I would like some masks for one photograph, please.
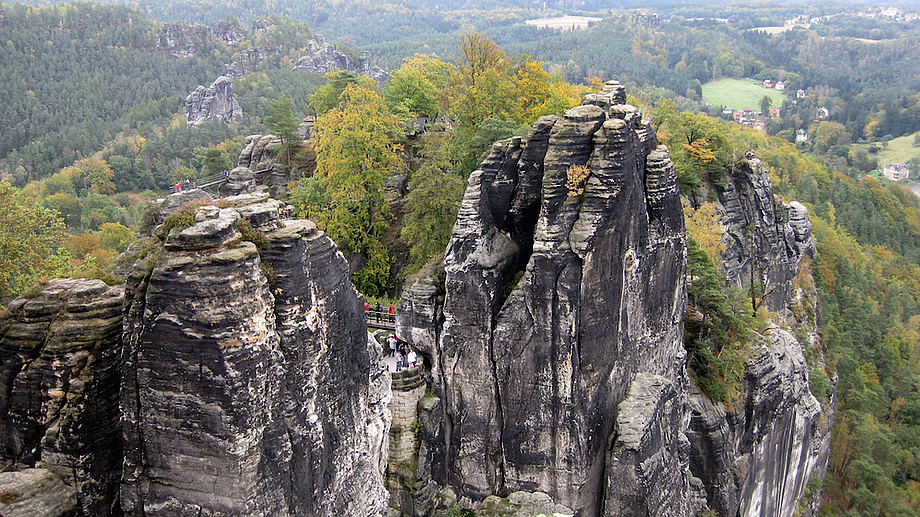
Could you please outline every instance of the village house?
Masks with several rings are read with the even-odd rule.
[[[798,89],[796,92],[796,98],[799,99],[804,99],[806,95],[806,93],[804,89]]]
[[[817,109],[817,118],[820,119],[826,119],[829,115],[829,111],[826,107],[822,107]]]
[[[785,86],[783,81],[778,81],[775,86],[774,88],[777,90],[781,91],[785,89]]]
[[[771,80],[768,79],[763,81],[762,86],[765,88],[773,88],[774,84],[772,80]]]
[[[744,114],[743,112],[739,110],[735,110],[733,113],[733,119],[737,122],[741,123],[742,122],[744,118]]]
[[[770,108],[769,111],[769,115],[771,118],[775,118],[780,117],[781,109],[779,108]]]
[[[797,143],[804,143],[808,141],[808,135],[806,131],[802,129],[800,129],[796,131],[796,135],[795,139]]]
[[[894,181],[898,181],[906,179],[909,179],[910,172],[905,163],[887,163],[883,169],[883,174],[885,178]]]

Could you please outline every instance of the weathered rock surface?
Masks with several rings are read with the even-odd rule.
[[[17,471],[0,472],[0,515],[7,517],[75,517],[81,515],[76,490],[64,482],[60,477],[50,470],[39,468],[30,468]]]
[[[825,465],[831,424],[808,388],[808,370],[800,344],[787,332],[774,327],[747,365],[742,399],[728,411],[699,392],[687,377],[682,339],[686,296],[686,242],[676,179],[666,148],[656,146],[655,135],[615,82],[560,117],[542,117],[525,142],[517,137],[495,144],[480,169],[471,175],[442,267],[423,270],[407,284],[397,315],[397,331],[426,357],[437,393],[419,404],[421,437],[417,515],[426,515],[455,498],[484,516],[482,500],[516,491],[543,492],[581,516],[695,515],[706,505],[725,517],[791,515],[809,477]],[[766,172],[755,159],[751,168],[739,168],[717,192],[726,238],[725,269],[731,282],[749,286],[751,268],[766,287],[765,306],[808,333],[815,323],[795,319],[791,304],[812,303],[815,297],[795,281],[801,260],[816,250],[803,205],[776,203]],[[587,178],[569,176],[571,166],[587,165]]]
[[[673,169],[665,149],[656,149],[655,135],[634,108],[616,102],[623,89],[610,83],[603,93],[559,117],[544,117],[536,123],[526,143],[517,138],[495,144],[480,169],[472,173],[444,261],[443,307],[425,302],[438,297],[438,288],[420,284],[412,286],[398,313],[398,332],[431,357],[444,417],[440,432],[422,431],[444,442],[428,444],[431,478],[475,499],[518,491],[541,491],[581,515],[615,515],[616,501],[666,509],[665,515],[686,515],[689,488],[688,449],[683,433],[687,408],[680,323],[686,302],[683,281],[686,266],[683,218]],[[668,429],[667,436],[650,433],[643,443],[661,444],[655,466],[645,469],[632,463],[649,459],[642,454],[614,457],[618,412],[639,373],[666,378],[674,395],[641,425],[647,429]],[[615,494],[605,489],[620,478],[608,465],[630,461],[637,485]],[[568,177],[570,167],[585,165],[591,172],[580,185]],[[669,476],[670,484],[655,485],[658,476]],[[661,490],[673,490],[672,505]]]
[[[155,38],[155,44],[157,48],[170,53],[172,55],[179,57],[191,57],[197,54],[199,46],[211,40],[212,36],[209,28],[201,24],[172,23],[166,24],[160,29]]]
[[[347,55],[336,49],[334,45],[326,42],[320,34],[310,40],[306,54],[298,59],[292,70],[297,70],[324,74],[333,71],[340,70],[359,73],[371,78],[380,83],[385,82],[389,77],[389,73],[374,65],[370,53],[366,50],[356,64]]]
[[[388,426],[386,391],[368,342],[360,301],[347,273],[347,264],[330,239],[308,221],[278,221],[279,202],[257,196],[227,199],[228,208],[200,207],[195,226],[170,232],[162,252],[137,261],[128,282],[121,398],[126,448],[121,503],[127,515],[265,515],[358,516],[383,515],[387,499],[382,476]],[[243,216],[267,238],[263,251],[241,237],[235,227]]]
[[[764,295],[764,306],[771,311],[783,311],[795,295],[792,280],[798,272],[801,259],[806,256],[813,257],[816,251],[816,245],[811,233],[811,224],[807,217],[807,209],[798,202],[784,204],[775,197],[768,173],[760,160],[752,159],[749,166],[737,167],[729,174],[722,188],[717,188],[721,224],[725,235],[726,249],[722,256],[723,268],[729,283],[739,286],[750,285],[751,278],[760,285]]]
[[[694,388],[691,397],[691,420],[688,435],[692,444],[691,469],[703,482],[709,507],[721,516],[766,517],[792,515],[809,479],[815,474],[822,475],[827,462],[833,418],[833,404],[823,408],[809,390],[809,373],[803,350],[811,343],[800,343],[787,331],[774,326],[767,336],[760,339],[747,366],[740,399],[729,407],[717,404]],[[785,322],[811,334],[816,332],[814,287],[807,288],[795,282],[803,258],[814,256],[815,245],[805,207],[797,202],[783,204],[775,199],[767,172],[759,160],[754,159],[746,166],[735,168],[716,190],[726,250],[723,254],[723,268],[729,283],[748,289],[753,278],[764,294],[762,304]],[[805,310],[792,310],[795,305],[812,305]],[[812,314],[811,318],[796,318],[796,314]]]
[[[227,181],[221,184],[219,188],[219,193],[221,197],[230,197],[257,191],[256,177],[252,170],[247,167],[237,166],[228,172]]]
[[[37,296],[15,299],[0,318],[0,438],[3,461],[14,468],[41,466],[49,472],[33,469],[12,482],[10,477],[3,477],[3,490],[26,494],[9,487],[6,483],[46,484],[45,492],[52,492],[50,487],[65,484],[78,515],[109,516],[117,499],[121,460],[121,437],[118,403],[119,394],[118,361],[121,344],[123,289],[111,287],[99,280],[56,279],[47,283]],[[50,509],[68,506],[53,496],[46,515],[59,515]],[[34,502],[36,509],[46,503]],[[16,513],[8,508],[4,515]]]
[[[692,468],[704,481],[710,507],[720,515],[765,516],[791,515],[812,474],[823,467],[829,445],[830,423],[826,417],[822,420],[822,408],[808,389],[807,365],[800,345],[790,333],[773,327],[768,338],[763,340],[746,369],[744,399],[727,414],[724,407],[697,393],[691,399],[692,415],[690,437],[693,444]]]
[[[192,93],[187,96],[185,103],[185,111],[188,125],[190,126],[213,122],[219,122],[226,123],[243,121],[243,113],[233,93],[233,87],[232,78],[225,76],[220,76],[207,88],[200,84]]]
[[[238,161],[238,166],[249,170],[249,173],[242,172],[247,178],[241,177],[239,181],[249,181],[248,174],[252,174],[256,184],[267,186],[271,195],[276,196],[285,191],[288,178],[287,170],[278,156],[278,150],[281,146],[281,141],[276,135],[250,135],[247,139]]]

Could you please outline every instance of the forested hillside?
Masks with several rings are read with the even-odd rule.
[[[311,93],[322,79],[316,74],[290,72],[288,63],[304,49],[312,35],[305,25],[276,17],[266,20],[267,31],[251,34],[243,29],[241,40],[228,44],[206,28],[183,25],[164,26],[131,7],[84,4],[60,4],[45,8],[0,4],[0,42],[5,50],[0,55],[0,120],[5,137],[0,144],[0,173],[21,186],[31,180],[44,178],[80,159],[90,157],[108,147],[107,156],[117,154],[133,162],[116,170],[118,190],[163,189],[170,184],[166,162],[200,168],[192,160],[195,147],[209,146],[242,133],[239,128],[186,129],[182,116],[185,97],[200,84],[207,85],[224,72],[224,65],[240,59],[240,51],[271,47],[273,57],[254,64],[258,73],[239,84],[241,106],[254,122],[264,115],[269,100],[287,93],[300,99]],[[146,142],[128,156],[112,149],[127,139]]]

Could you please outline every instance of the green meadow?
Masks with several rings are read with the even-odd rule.
[[[789,98],[784,91],[762,88],[760,81],[744,79],[719,79],[721,80],[706,83],[702,85],[703,98],[704,102],[719,107],[727,106],[735,110],[750,108],[756,111],[760,111],[760,101],[766,95],[772,99],[772,107],[780,107],[783,101]]]
[[[876,155],[880,167],[888,163],[905,163],[916,156],[920,156],[920,146],[914,146],[914,142],[916,137],[920,132],[892,139],[885,146],[880,142],[875,143],[880,149]],[[914,176],[913,171],[911,176]]]

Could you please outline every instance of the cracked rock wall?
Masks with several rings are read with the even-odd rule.
[[[619,84],[609,83],[605,91],[559,117],[549,116],[537,120],[526,143],[517,137],[495,144],[480,169],[472,173],[444,261],[444,296],[439,318],[430,316],[439,290],[428,277],[408,289],[398,316],[399,331],[426,355],[440,396],[443,420],[426,417],[424,421],[443,422],[441,431],[423,429],[423,434],[444,441],[423,447],[433,455],[423,464],[437,484],[448,485],[475,499],[519,490],[544,492],[581,515],[617,515],[617,501],[641,501],[670,515],[688,515],[690,478],[687,467],[685,374],[681,338],[686,261],[683,218],[673,170],[666,149],[657,147],[655,135],[636,109],[625,104],[625,94]],[[635,473],[639,486],[662,480],[656,492],[607,490],[621,479],[613,468],[616,437],[633,424],[640,429],[670,428],[676,422],[678,429],[645,438],[666,447],[668,458]],[[618,422],[621,406],[639,373],[656,376],[675,397],[660,410]],[[574,184],[568,173],[572,166],[587,166],[590,172],[583,184]],[[647,459],[642,451],[628,461]]]
[[[227,515],[370,516],[384,513],[387,499],[382,478],[389,418],[378,372],[368,343],[359,296],[351,284],[346,263],[334,244],[309,221],[278,221],[279,202],[260,194],[226,199],[223,207],[199,207],[194,226],[169,232],[162,249],[137,261],[128,281],[121,400],[124,417],[125,459],[121,503],[127,515]],[[266,237],[261,251],[236,230],[242,217]]]

